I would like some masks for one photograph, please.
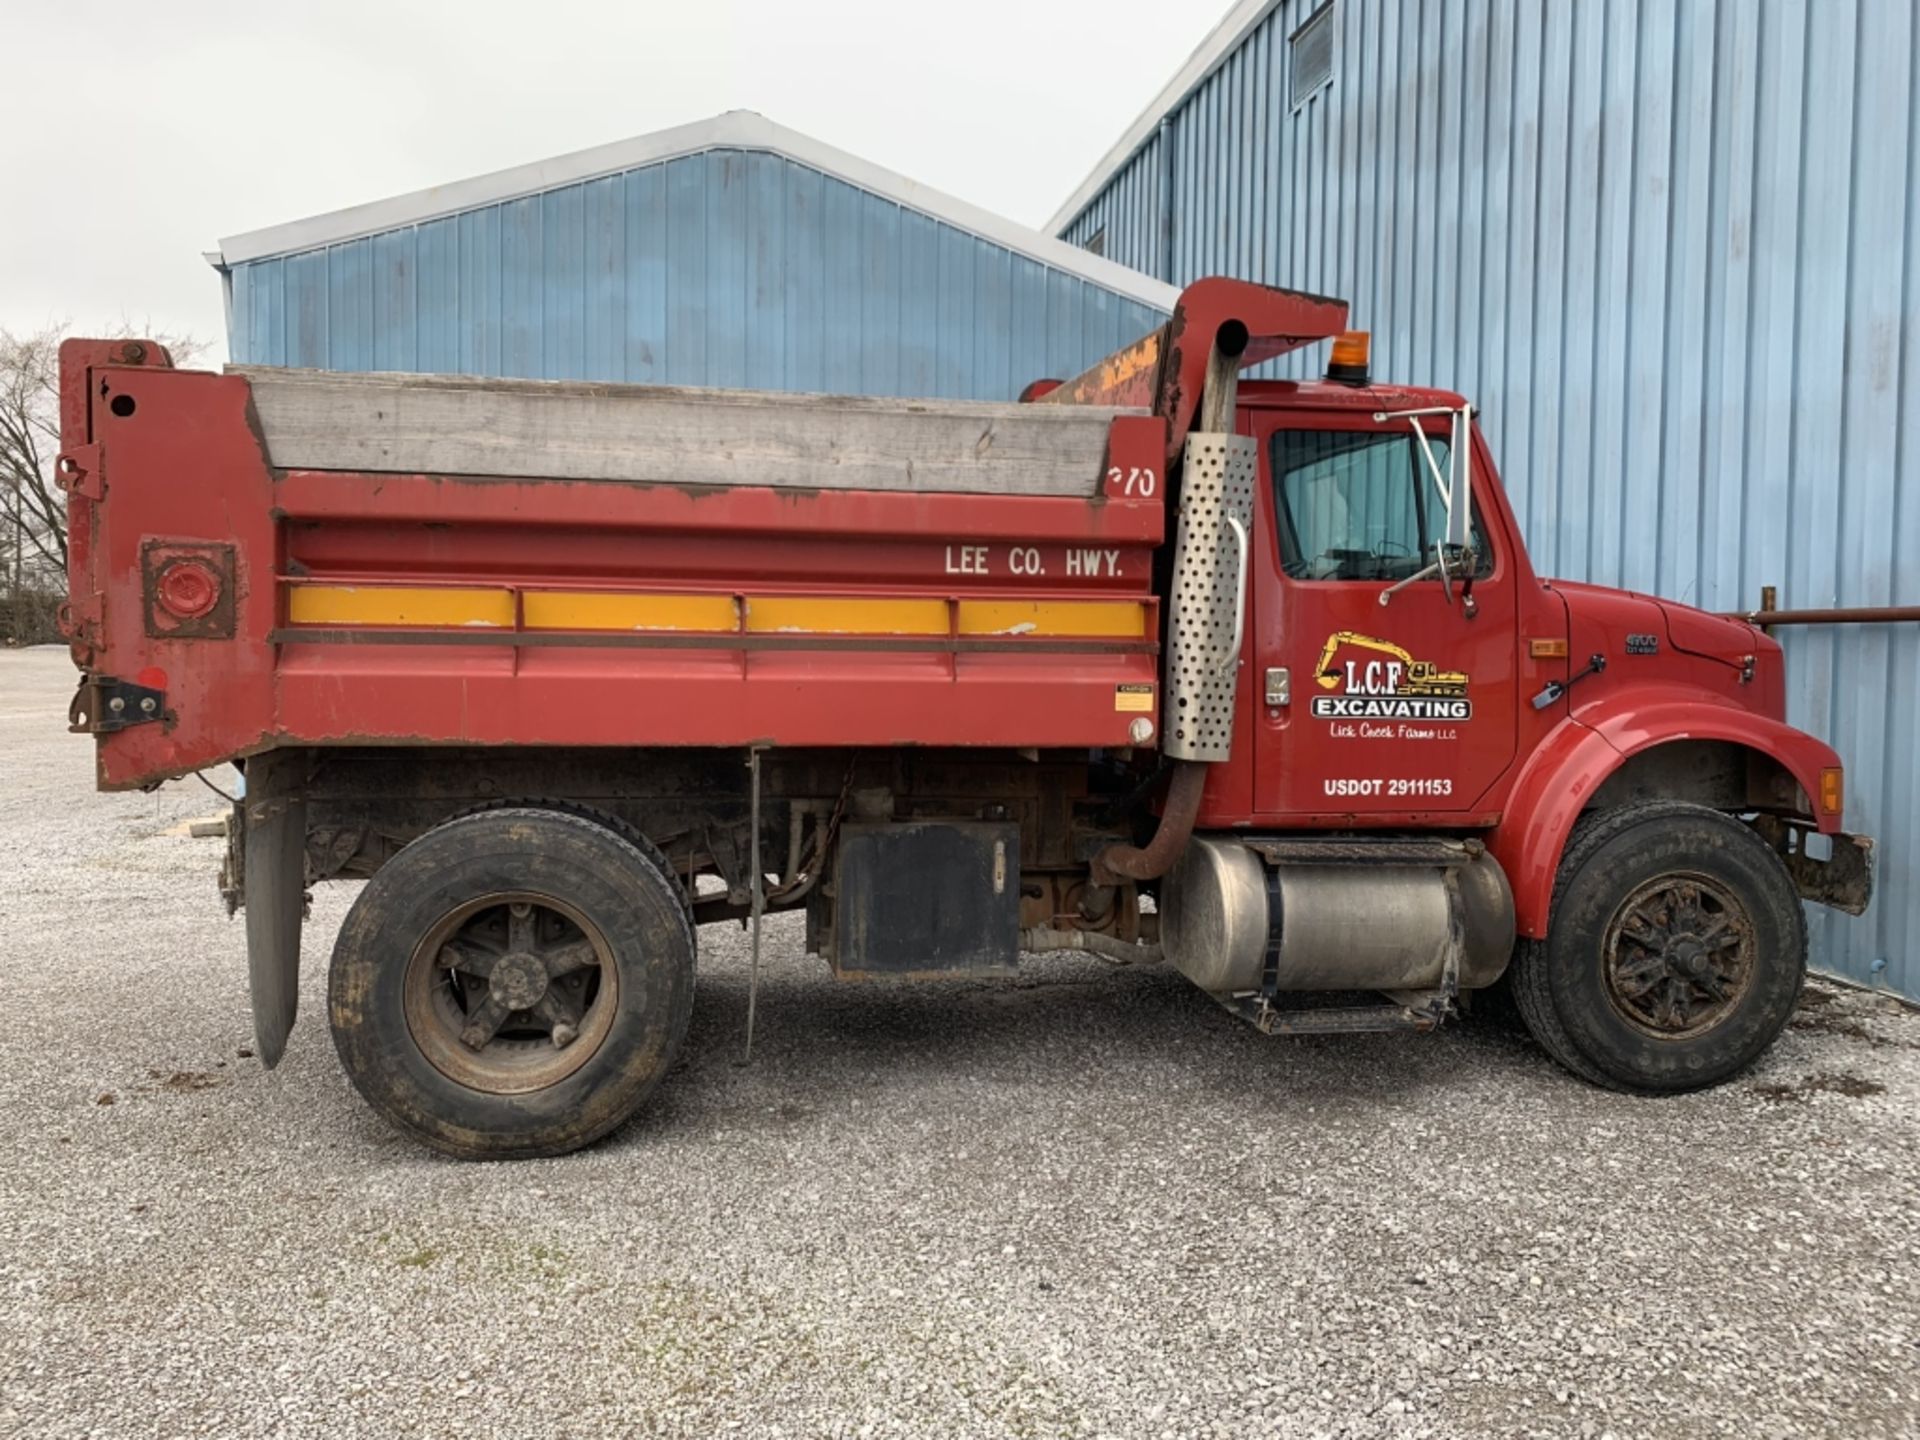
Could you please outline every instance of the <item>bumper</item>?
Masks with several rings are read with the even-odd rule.
[[[1828,836],[1832,849],[1825,860],[1807,854],[1806,845],[1810,829],[1766,816],[1753,821],[1756,828],[1780,854],[1801,897],[1855,915],[1863,914],[1870,902],[1873,885],[1873,839],[1838,831]]]

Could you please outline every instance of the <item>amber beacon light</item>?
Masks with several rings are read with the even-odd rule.
[[[1369,370],[1370,331],[1346,331],[1334,338],[1326,376],[1329,381],[1359,386],[1367,385],[1370,381]]]

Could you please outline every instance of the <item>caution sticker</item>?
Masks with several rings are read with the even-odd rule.
[[[1117,712],[1151,712],[1153,708],[1153,698],[1154,686],[1149,683],[1125,683],[1116,686],[1114,707]]]

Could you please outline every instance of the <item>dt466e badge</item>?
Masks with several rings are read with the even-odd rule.
[[[1315,669],[1316,682],[1327,694],[1315,696],[1311,709],[1317,719],[1338,720],[1465,721],[1471,717],[1472,703],[1468,696],[1469,676],[1464,672],[1439,669],[1432,661],[1415,659],[1405,648],[1387,641],[1349,631],[1339,631],[1329,635]],[[1342,652],[1364,652],[1358,656]]]

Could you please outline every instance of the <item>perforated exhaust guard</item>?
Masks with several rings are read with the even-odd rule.
[[[1187,437],[1182,472],[1181,497],[1169,596],[1170,618],[1164,681],[1163,753],[1172,759],[1219,763],[1230,757],[1250,554],[1245,541],[1251,522],[1254,479],[1257,472],[1257,443],[1249,436],[1195,431]]]

